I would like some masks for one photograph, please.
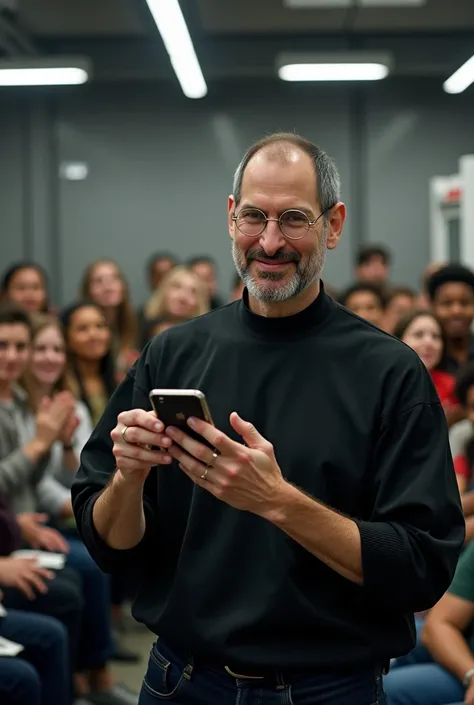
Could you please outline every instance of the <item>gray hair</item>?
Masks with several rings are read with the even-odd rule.
[[[256,142],[248,148],[235,173],[233,183],[233,195],[237,206],[240,201],[244,171],[252,157],[258,152],[272,145],[283,147],[284,143],[297,147],[311,158],[314,166],[317,184],[317,196],[322,212],[326,211],[340,200],[341,183],[339,174],[335,163],[320,147],[298,134],[279,132],[267,136]],[[284,150],[280,150],[280,154],[284,157]]]

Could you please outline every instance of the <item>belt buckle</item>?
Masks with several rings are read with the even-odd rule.
[[[224,669],[230,676],[237,679],[250,680],[262,680],[266,677],[262,676],[252,676],[241,674],[239,674],[233,671],[227,666],[225,666]]]

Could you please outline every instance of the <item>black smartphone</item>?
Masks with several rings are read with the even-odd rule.
[[[188,418],[193,417],[201,419],[210,424],[214,425],[205,396],[201,391],[192,389],[153,389],[149,395],[150,401],[159,419],[164,423],[165,427],[172,426],[180,428],[188,435],[194,438],[200,442],[213,448],[211,444],[199,434],[193,431],[186,422]]]

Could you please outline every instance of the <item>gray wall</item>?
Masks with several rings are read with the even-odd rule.
[[[342,287],[350,277],[353,252],[361,241],[385,242],[395,254],[394,280],[414,284],[428,259],[428,180],[431,175],[455,172],[459,155],[474,151],[474,97],[472,92],[458,97],[445,96],[438,83],[391,83],[351,91],[343,87],[291,86],[235,83],[232,87],[218,89],[202,102],[187,101],[169,86],[151,85],[90,86],[77,89],[31,93],[5,92],[0,95],[0,215],[2,267],[18,257],[35,257],[51,271],[53,295],[60,305],[74,296],[83,266],[98,256],[112,256],[124,267],[137,303],[146,296],[143,262],[153,250],[170,249],[183,257],[202,252],[212,253],[219,263],[222,289],[226,292],[233,269],[226,223],[226,207],[233,171],[245,147],[253,140],[275,129],[296,130],[323,145],[339,164],[349,216],[342,245],[328,257],[325,280]],[[64,161],[85,161],[90,173],[85,181],[73,182],[58,178],[58,165]]]

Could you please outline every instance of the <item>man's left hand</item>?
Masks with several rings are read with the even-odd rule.
[[[166,451],[178,461],[180,467],[194,483],[212,493],[215,497],[240,510],[247,511],[262,516],[277,507],[286,483],[276,460],[272,444],[261,435],[252,424],[241,419],[234,411],[230,417],[231,426],[242,438],[246,445],[236,442],[213,426],[199,419],[189,418],[188,425],[203,437],[215,448],[215,452],[207,446],[192,438],[176,427],[168,427],[165,432],[173,441],[173,445]]]

